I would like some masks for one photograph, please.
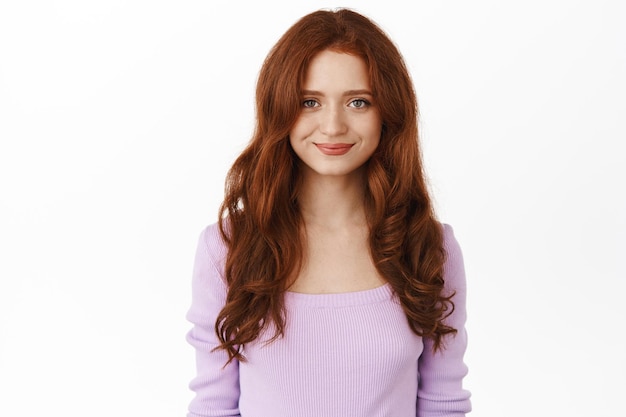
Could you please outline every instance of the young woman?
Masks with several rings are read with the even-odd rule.
[[[469,393],[461,386],[467,370],[462,359],[466,348],[465,319],[465,280],[462,256],[451,228],[436,221],[424,179],[418,144],[417,107],[413,86],[399,51],[381,29],[367,18],[348,9],[310,13],[290,28],[272,49],[261,69],[257,87],[257,124],[253,139],[230,169],[219,222],[206,228],[200,237],[193,276],[193,301],[187,317],[194,325],[187,338],[197,352],[197,375],[189,385],[196,395],[189,407],[189,416],[299,417],[458,416],[470,411]]]

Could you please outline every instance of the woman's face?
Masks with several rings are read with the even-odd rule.
[[[381,118],[372,93],[366,62],[358,56],[328,50],[324,50],[316,55],[311,61],[306,73],[301,92],[301,113],[289,133],[291,146],[303,163],[304,175],[345,176],[357,172],[371,156],[379,144],[382,126]]]

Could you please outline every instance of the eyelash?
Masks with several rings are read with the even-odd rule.
[[[368,107],[371,103],[368,101],[364,99],[355,99],[349,104],[355,104],[353,103],[358,102],[362,103],[362,105],[354,108],[359,108],[357,109]]]
[[[356,102],[363,103],[359,106],[353,108],[359,109],[367,107],[372,104],[370,102],[364,99],[354,99],[348,104],[352,105]],[[318,103],[316,100],[312,99],[307,99],[302,102],[302,106],[306,108],[311,108],[315,107]]]

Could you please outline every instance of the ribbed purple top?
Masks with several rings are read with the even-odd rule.
[[[302,307],[324,307],[328,308],[339,307],[346,307],[374,303],[390,299],[392,295],[392,290],[389,283],[373,289],[355,292],[343,293],[319,294],[309,294],[293,292],[285,292],[285,303],[288,305],[296,305]]]
[[[285,293],[286,321],[285,336],[270,343],[266,343],[273,333],[271,326],[257,341],[245,346],[243,352],[247,362],[234,362],[222,369],[227,357],[223,351],[210,352],[218,343],[214,331],[215,319],[224,304],[226,293],[223,271],[225,248],[216,225],[210,225],[201,235],[196,256],[192,285],[192,304],[187,317],[194,325],[186,338],[196,350],[197,374],[189,386],[196,394],[189,407],[189,417],[228,416],[259,417],[370,417],[461,416],[470,411],[469,392],[462,388],[462,380],[468,371],[462,359],[466,348],[465,319],[465,279],[462,256],[451,227],[444,225],[447,260],[444,268],[447,291],[455,291],[455,312],[446,321],[459,330],[457,335],[446,339],[445,349],[433,355],[431,342],[416,335],[409,328],[406,317],[389,284],[365,291],[334,294],[306,294],[290,292]]]

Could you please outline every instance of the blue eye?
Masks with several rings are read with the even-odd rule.
[[[302,107],[309,108],[316,107],[317,103],[315,100],[311,99],[306,99],[308,100],[304,100],[302,104],[304,106]]]

